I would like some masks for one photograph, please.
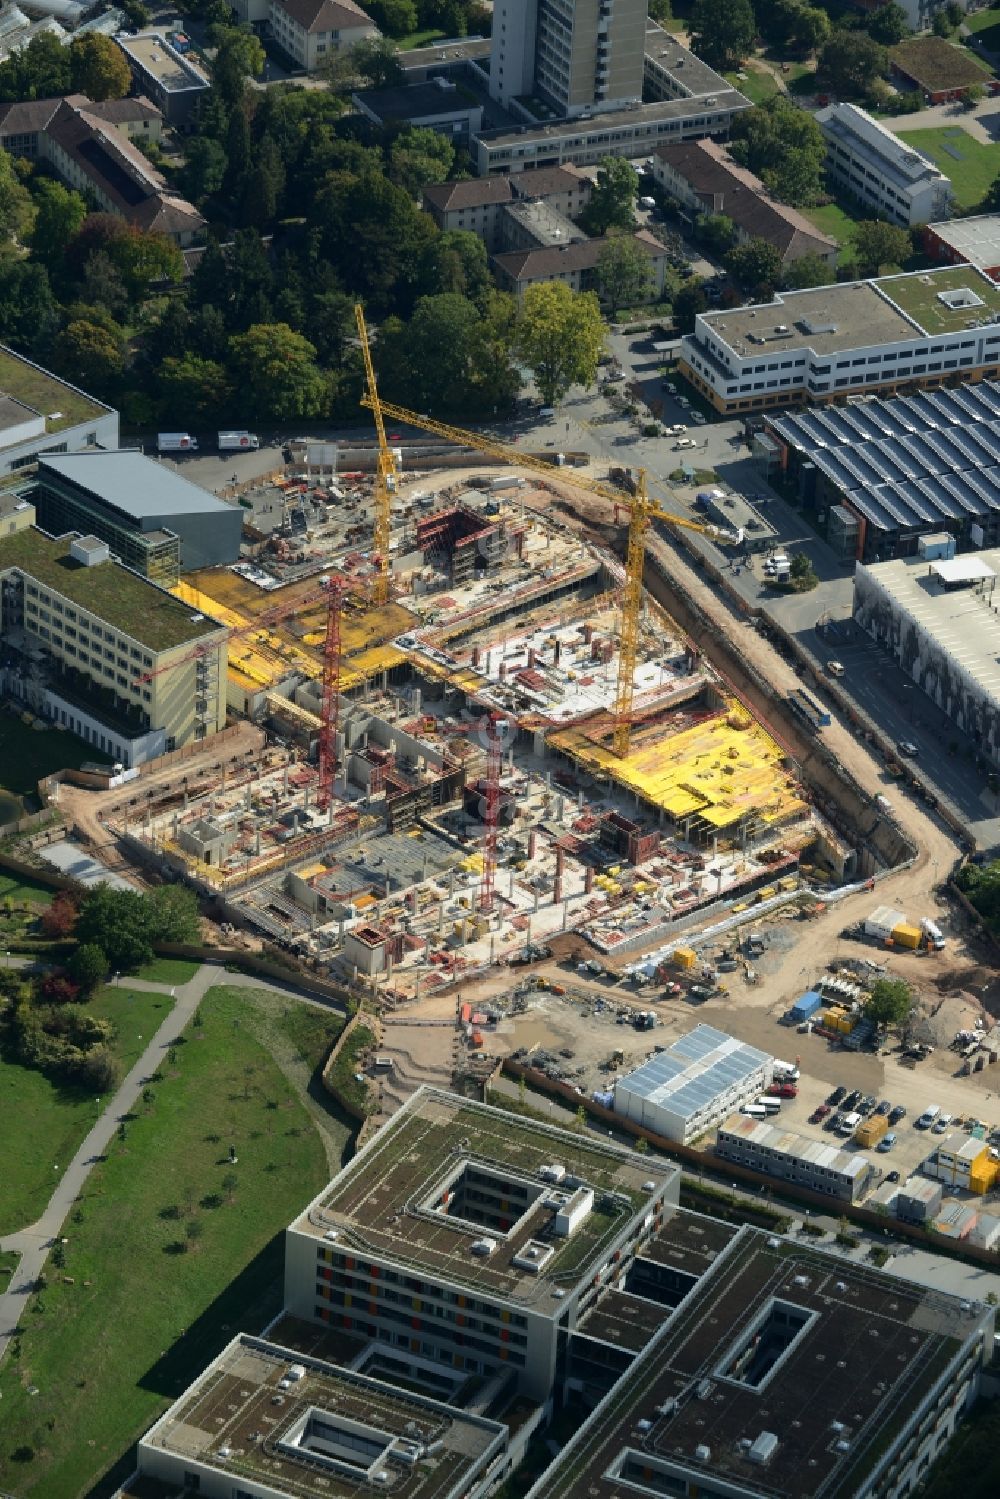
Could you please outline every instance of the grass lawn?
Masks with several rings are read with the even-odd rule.
[[[165,1406],[239,1329],[258,1330],[280,1305],[283,1228],[327,1180],[324,1148],[294,1090],[244,1021],[247,1012],[240,991],[222,986],[210,990],[201,1006],[201,1026],[188,1026],[174,1066],[166,1065],[151,1107],[135,1120],[87,1182],[79,1212],[67,1224],[66,1264],[27,1311],[18,1345],[0,1369],[4,1419],[0,1440],[0,1486],[13,1494],[41,1499],[75,1499],[124,1456],[117,1477],[131,1472],[128,1447]],[[230,1142],[237,1148],[239,1163],[231,1169],[227,1159]],[[230,1172],[238,1179],[232,1189],[223,1184]]]
[[[78,767],[86,761],[94,759],[94,750],[75,735],[53,729],[37,731],[26,724],[14,713],[0,712],[0,787],[18,798],[36,798],[28,811],[37,807],[37,784],[40,779],[57,770]]]
[[[835,202],[815,208],[806,208],[801,210],[809,221],[821,232],[835,239],[841,246],[838,262],[843,265],[854,258],[853,241],[853,234],[856,221],[841,207]]]
[[[5,1290],[18,1262],[19,1256],[13,1252],[0,1251],[0,1290]]]
[[[346,1023],[342,1014],[293,1001],[275,1016],[278,1029],[294,1049],[303,1063],[312,1071],[324,1064],[331,1048]]]
[[[38,905],[48,905],[56,892],[43,885],[0,871],[0,908],[9,900],[14,906],[28,902]]]
[[[978,205],[1000,170],[1000,145],[981,143],[968,134],[960,125],[939,128],[897,132],[899,137],[934,162],[951,179],[957,206],[968,210]]]
[[[743,70],[743,76],[739,76],[736,72],[729,72],[724,75],[733,88],[739,91],[754,104],[761,104],[779,92],[777,82],[770,72],[757,70],[749,66]]]
[[[989,8],[967,15],[963,18],[970,32],[977,36],[987,50],[994,51],[1000,50],[1000,8]]]
[[[3,1189],[0,1193],[0,1234],[26,1227],[39,1217],[51,1192],[55,1174],[54,1165],[64,1169],[98,1115],[97,1101],[93,1095],[64,1087],[33,1070],[0,1058],[0,1116],[3,1120]],[[167,996],[107,985],[84,1007],[89,1015],[114,1021],[117,1033],[114,1049],[123,1076],[130,1070],[173,1005]]]
[[[439,29],[430,28],[412,32],[400,39],[395,40],[394,44],[397,50],[401,51],[412,50],[431,45],[435,42],[445,38],[447,33]]]
[[[157,982],[177,986],[187,983],[197,972],[200,965],[197,961],[180,958],[162,957],[154,957],[152,961],[136,972],[134,977],[151,982]]]

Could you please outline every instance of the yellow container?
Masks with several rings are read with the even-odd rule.
[[[971,1191],[981,1195],[992,1189],[1000,1172],[1000,1164],[985,1152],[971,1166],[969,1178],[969,1187]]]
[[[771,898],[778,893],[775,886],[771,885],[763,888],[756,893],[756,900],[761,902]]]
[[[883,1115],[873,1115],[858,1126],[853,1137],[855,1142],[864,1148],[869,1148],[879,1142],[887,1132],[888,1126],[887,1118]]]
[[[678,967],[684,969],[689,969],[695,966],[697,960],[697,956],[694,950],[687,947],[679,947],[674,951],[673,958],[674,964]]]
[[[915,950],[919,948],[921,939],[921,931],[919,927],[903,922],[892,931],[892,940],[898,945],[908,949]]]

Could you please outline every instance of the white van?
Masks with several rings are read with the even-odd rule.
[[[760,1105],[764,1110],[766,1115],[770,1116],[780,1113],[781,1107],[781,1100],[776,1097],[762,1097],[759,1101]]]
[[[761,1103],[750,1103],[742,1106],[740,1113],[760,1121],[765,1120],[768,1116],[768,1112]]]
[[[933,1133],[937,1134],[941,1134],[945,1133],[953,1118],[952,1114],[945,1112],[940,1114],[933,1126]]]
[[[862,1122],[863,1117],[860,1113],[854,1112],[848,1112],[842,1116],[837,1126],[837,1132],[839,1135],[846,1136],[852,1135]]]
[[[930,1129],[938,1119],[941,1113],[940,1107],[936,1105],[930,1105],[916,1121],[916,1127],[925,1130]]]

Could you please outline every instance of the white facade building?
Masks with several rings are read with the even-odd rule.
[[[827,142],[826,171],[843,190],[887,220],[907,227],[950,216],[952,189],[950,180],[933,164],[854,104],[834,103],[818,111],[815,117]]]
[[[668,1139],[685,1144],[705,1133],[747,1102],[757,1098],[772,1081],[774,1058],[708,1025],[701,1024],[615,1084],[614,1112]]]

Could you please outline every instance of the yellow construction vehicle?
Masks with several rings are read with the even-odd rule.
[[[377,390],[362,306],[356,306],[356,316],[366,365],[367,389],[360,403],[373,411],[380,442],[379,479],[376,488],[375,548],[380,569],[388,566],[389,507],[397,472],[394,459],[385,442],[384,417],[389,417],[462,446],[470,447],[514,466],[538,472],[548,478],[594,494],[629,512],[619,665],[614,711],[613,749],[617,758],[625,758],[629,749],[642,602],[645,539],[651,521],[658,520],[723,540],[737,539],[724,529],[663,510],[649,495],[644,468],[638,470],[634,496],[625,495],[610,486],[564,469],[555,470],[552,464],[495,439],[461,429],[380,399]],[[393,477],[391,486],[383,482],[383,474]],[[392,469],[383,467],[388,459]]]

